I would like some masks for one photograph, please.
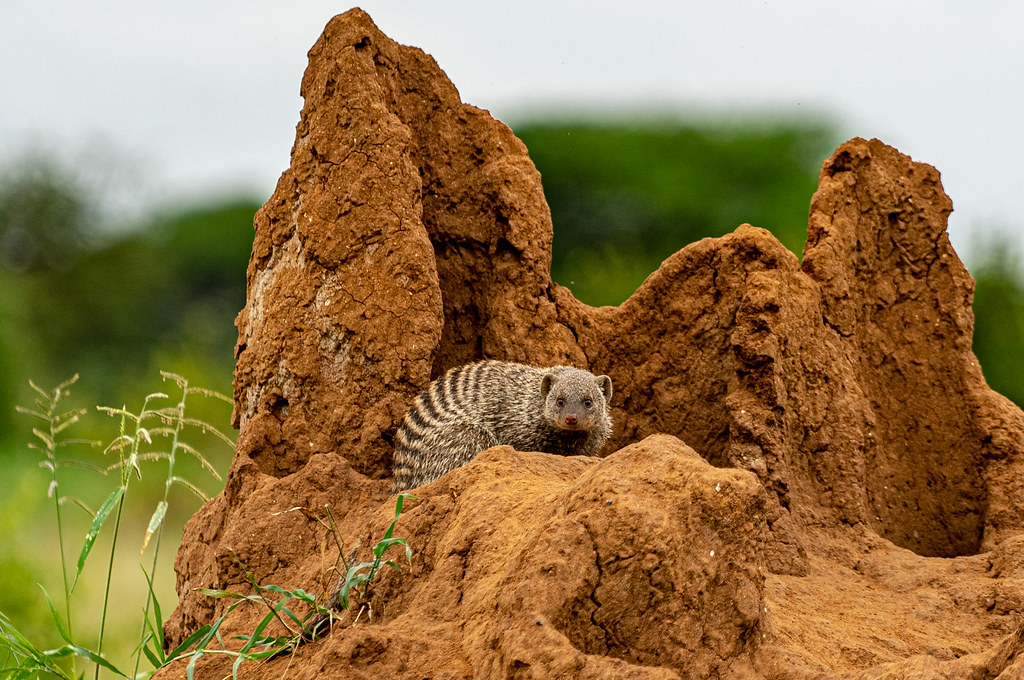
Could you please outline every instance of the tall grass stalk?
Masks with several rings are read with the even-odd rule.
[[[164,485],[164,493],[149,521],[140,554],[144,552],[153,538],[153,551],[150,569],[146,576],[149,587],[143,615],[140,643],[135,653],[135,664],[133,676],[137,676],[144,652],[156,667],[166,661],[163,654],[162,616],[159,609],[159,603],[152,588],[152,580],[155,576],[171,489],[176,484],[188,489],[204,502],[209,499],[199,488],[175,472],[178,453],[183,452],[194,456],[206,470],[219,480],[220,476],[206,458],[194,447],[182,440],[184,426],[198,427],[203,433],[211,433],[232,447],[234,442],[218,429],[198,420],[186,418],[186,399],[194,394],[231,403],[230,399],[214,391],[189,386],[187,379],[171,373],[160,372],[164,380],[173,380],[181,390],[181,396],[177,405],[156,411],[170,440],[170,445],[165,457],[167,464],[167,474]],[[156,612],[157,624],[150,623],[150,611]]]
[[[109,415],[120,417],[120,434],[105,448],[104,453],[117,452],[119,458],[118,463],[111,465],[108,470],[118,469],[120,473],[120,485],[107,500],[113,499],[117,508],[107,567],[107,571],[96,653],[102,655],[103,645],[116,550],[124,504],[133,474],[141,479],[140,462],[143,458],[142,444],[152,444],[154,435],[161,434],[161,428],[148,429],[145,424],[152,419],[159,418],[159,412],[150,408],[150,402],[155,399],[169,398],[167,394],[156,392],[146,396],[139,414],[134,414],[125,408],[97,407]],[[100,667],[96,666],[94,677],[98,679]],[[82,564],[86,554],[83,550]],[[86,537],[91,536],[95,533],[91,531]]]
[[[99,442],[82,439],[62,438],[61,434],[77,422],[87,411],[83,408],[60,412],[62,402],[70,395],[70,388],[80,377],[76,374],[50,390],[44,390],[30,380],[29,385],[39,396],[35,401],[36,409],[15,406],[17,411],[35,418],[45,424],[43,430],[35,426],[31,431],[41,441],[28,443],[28,448],[43,452],[44,458],[38,464],[51,473],[47,494],[54,502],[64,599],[64,616],[66,629],[69,636],[73,636],[73,624],[71,602],[72,581],[69,576],[65,543],[62,505],[70,501],[78,504],[91,513],[79,500],[61,494],[58,471],[63,467],[76,466],[102,472],[101,468],[80,461],[66,460],[58,458],[59,449],[72,445],[98,446]],[[72,656],[72,676],[75,670],[75,660]]]

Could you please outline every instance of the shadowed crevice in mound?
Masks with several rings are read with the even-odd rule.
[[[1024,526],[1021,411],[987,388],[970,348],[972,282],[944,235],[950,205],[936,171],[875,140],[851,139],[823,165],[802,264],[767,231],[749,225],[680,249],[620,307],[589,308],[550,280],[551,221],[538,175],[523,144],[485,111],[465,104],[431,57],[384,37],[364,12],[353,10],[332,20],[310,52],[291,163],[257,217],[245,307],[239,314],[234,418],[241,431],[225,491],[190,520],[176,565],[181,603],[166,627],[172,644],[224,611],[194,588],[246,589],[235,555],[262,581],[325,591],[337,577],[317,514],[329,503],[347,545],[372,546],[394,515],[388,495],[393,435],[412,398],[449,367],[484,357],[545,365],[570,363],[612,376],[614,432],[605,460],[561,458],[496,448],[418,492],[398,526],[416,553],[406,574],[387,574],[375,594],[377,617],[249,672],[249,677],[279,677],[285,663],[305,677],[341,665],[357,677],[448,672],[451,677],[799,677],[857,671],[923,653],[952,674],[947,661],[968,652],[994,678],[1021,647],[1011,635],[1024,605],[1024,573],[993,571],[983,551],[1013,555]],[[885,637],[854,593],[871,591],[891,610],[910,612]],[[226,624],[225,635],[250,632],[261,613],[239,609]],[[849,602],[827,625],[815,617]]]

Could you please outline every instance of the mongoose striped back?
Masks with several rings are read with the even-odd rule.
[[[485,361],[451,369],[415,399],[397,432],[394,460],[395,490],[401,491],[431,482],[452,469],[466,464],[480,452],[492,446],[506,444],[520,451],[539,451],[563,455],[597,455],[610,434],[611,420],[608,410],[612,387],[610,378],[567,366],[543,368],[497,361]]]

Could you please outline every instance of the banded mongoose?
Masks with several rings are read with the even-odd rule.
[[[467,463],[488,447],[505,444],[521,451],[537,451],[562,455],[597,455],[612,431],[608,405],[612,394],[612,382],[608,376],[596,376],[585,370],[564,366],[546,368],[496,361],[483,361],[451,369],[416,398],[398,429],[394,457],[395,491],[402,491],[434,481],[446,473]]]

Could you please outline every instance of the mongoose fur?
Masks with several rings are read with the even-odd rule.
[[[597,455],[611,433],[611,421],[608,405],[613,391],[609,376],[596,376],[585,370],[564,366],[543,368],[497,361],[483,361],[451,369],[416,398],[398,429],[394,457],[395,491],[402,491],[434,481],[451,470],[466,464],[482,451],[496,445],[509,445],[520,451],[537,451],[562,455]]]

